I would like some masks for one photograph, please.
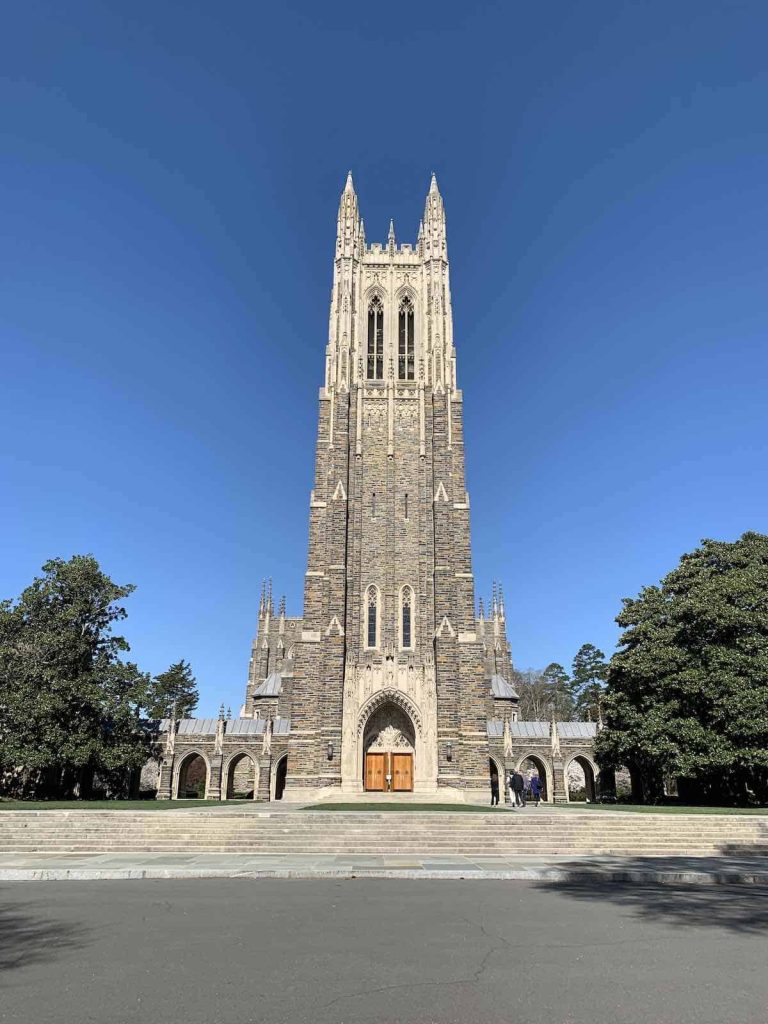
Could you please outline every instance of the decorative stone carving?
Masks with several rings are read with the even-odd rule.
[[[404,748],[410,749],[411,745],[409,741],[398,728],[392,725],[388,725],[379,733],[373,743],[369,746],[368,750],[385,751]]]

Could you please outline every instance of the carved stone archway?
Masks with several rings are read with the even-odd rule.
[[[362,793],[366,744],[371,744],[390,724],[406,738],[413,753],[413,793],[435,793],[437,788],[437,731],[434,668],[433,663],[417,666],[406,660],[400,661],[397,656],[381,664],[347,665],[345,672],[342,739],[342,790],[351,793]],[[379,742],[401,742],[394,733],[386,733]],[[380,726],[374,732],[376,721]]]

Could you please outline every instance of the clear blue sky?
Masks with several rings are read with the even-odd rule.
[[[115,581],[137,583],[124,628],[138,664],[156,673],[181,656],[190,660],[202,687],[201,714],[241,702],[262,576],[272,576],[294,614],[300,610],[318,397],[322,374],[338,193],[352,167],[370,240],[384,240],[391,215],[401,241],[414,240],[431,170],[436,170],[447,208],[459,381],[464,390],[475,573],[482,594],[496,575],[505,585],[513,658],[520,668],[569,661],[585,640],[612,651],[621,599],[656,581],[704,536],[733,540],[746,529],[768,532],[768,117],[768,6],[764,2],[388,3],[385,12],[361,3],[26,3],[5,6],[0,51],[0,333],[3,375],[0,433],[0,596],[16,596],[49,557],[92,551]]]

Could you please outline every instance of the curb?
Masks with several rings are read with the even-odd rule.
[[[329,869],[267,869],[259,870],[150,868],[98,869],[76,868],[70,869],[39,868],[35,869],[0,869],[0,882],[184,879],[188,880],[221,878],[254,880],[259,879],[418,879],[535,881],[547,883],[620,883],[678,885],[768,885],[768,872],[732,870],[713,871],[679,870],[662,871],[624,868],[612,868],[596,871],[577,868],[559,868],[498,870],[424,869],[343,868]]]

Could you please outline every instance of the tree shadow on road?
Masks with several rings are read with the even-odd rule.
[[[594,877],[568,881],[554,881],[537,883],[540,889],[576,900],[609,903],[629,911],[640,919],[682,927],[715,928],[734,933],[765,936],[768,932],[768,884],[708,884],[611,881],[596,870]]]
[[[87,929],[79,925],[54,921],[20,910],[15,907],[0,906],[0,972],[56,959],[64,950],[82,947],[86,942]]]

